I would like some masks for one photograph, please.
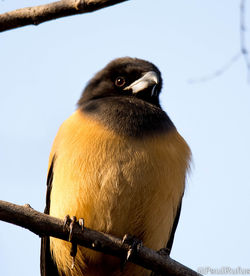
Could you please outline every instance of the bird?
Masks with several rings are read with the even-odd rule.
[[[185,188],[186,177],[189,170],[191,155],[190,148],[160,104],[160,94],[163,82],[159,69],[152,63],[143,59],[128,57],[121,57],[110,62],[87,83],[79,100],[75,112],[61,125],[53,143],[49,159],[45,213],[65,220],[65,216],[84,219],[84,225],[89,228],[122,238],[127,234],[134,236],[146,246],[156,251],[165,248],[170,253],[180,215],[182,200]],[[125,266],[123,270],[120,269],[121,260],[117,257],[108,255],[79,246],[74,261],[74,267],[72,269],[71,243],[52,237],[42,237],[40,269],[42,276],[54,275],[69,276],[83,275],[90,276],[133,276],[150,275],[150,271],[129,262]]]

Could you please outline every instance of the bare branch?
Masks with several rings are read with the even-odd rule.
[[[67,241],[69,236],[68,230],[63,230],[63,220],[41,213],[33,209],[27,203],[23,206],[17,205],[4,201],[0,201],[0,220],[14,224],[25,228],[40,236],[52,236]],[[79,227],[73,227],[73,241],[82,246],[98,251],[115,256],[120,257],[124,256],[129,248],[128,245],[122,243],[121,239],[112,236],[104,233],[85,228],[83,232]],[[132,256],[130,261],[147,269],[153,270],[158,273],[162,273],[165,275],[173,275],[198,276],[199,274],[185,266],[179,263],[167,256],[162,256],[153,250],[143,246],[141,246],[136,254]]]
[[[242,56],[241,51],[234,56],[225,64],[220,68],[218,69],[214,72],[208,75],[203,76],[198,78],[199,79],[191,79],[187,81],[191,84],[197,83],[204,82],[205,82],[216,78],[222,75]]]
[[[0,15],[0,32],[6,31],[12,29],[28,25],[37,25],[44,22],[55,19],[68,16],[85,13],[91,12],[107,7],[123,2],[127,1],[129,0],[63,0],[55,2],[49,4],[33,7],[29,7],[16,10],[4,13]]]
[[[245,24],[246,18],[246,13],[245,9],[246,5],[246,0],[241,0],[240,9],[240,41],[241,53],[244,59],[246,66],[247,70],[248,80],[250,83],[250,64],[249,53],[247,49],[246,40],[246,22]]]
[[[240,5],[240,51],[234,56],[224,65],[220,68],[214,72],[208,75],[203,76],[196,79],[191,79],[187,81],[192,84],[197,83],[209,81],[220,76],[226,72],[234,63],[240,59],[240,57],[243,57],[246,65],[247,70],[248,80],[250,83],[250,61],[249,52],[247,48],[246,37],[246,0],[241,0]]]

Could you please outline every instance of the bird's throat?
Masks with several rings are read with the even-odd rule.
[[[119,134],[134,137],[140,137],[150,135],[154,133],[165,133],[172,129],[175,129],[174,125],[166,113],[158,106],[149,103],[138,98],[132,97],[108,97],[99,99],[91,100],[80,105],[80,109],[85,115],[89,116],[103,124],[108,128],[114,131]]]

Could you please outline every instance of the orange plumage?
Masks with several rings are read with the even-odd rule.
[[[63,219],[67,214],[80,218],[84,218],[86,227],[114,235],[121,238],[127,233],[134,235],[143,241],[144,245],[156,250],[165,247],[170,238],[176,214],[184,192],[186,172],[189,166],[190,152],[189,147],[173,126],[161,131],[154,131],[144,135],[129,135],[124,131],[119,131],[111,125],[86,111],[80,106],[77,111],[62,124],[55,139],[50,156],[50,165],[53,158],[53,180],[51,189],[49,214]],[[75,267],[71,270],[70,243],[51,237],[49,241],[51,255],[59,274],[68,276],[91,275],[95,276],[116,275],[132,276],[149,275],[149,271],[132,264],[128,263],[124,271],[120,273],[120,260],[79,246],[75,262]],[[135,105],[140,103],[141,99],[135,99]],[[123,124],[122,120],[118,123]]]

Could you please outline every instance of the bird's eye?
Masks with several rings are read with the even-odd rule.
[[[118,87],[122,87],[125,83],[126,82],[124,77],[123,77],[119,76],[121,77],[117,77],[115,81],[115,85]]]

